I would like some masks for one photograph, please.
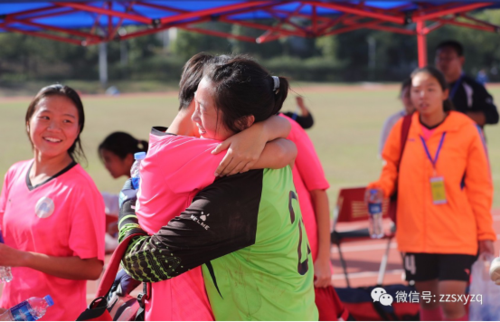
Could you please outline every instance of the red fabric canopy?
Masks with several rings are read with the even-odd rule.
[[[413,35],[417,36],[420,66],[427,64],[425,35],[442,26],[448,24],[492,32],[498,32],[500,27],[471,17],[468,13],[475,10],[500,7],[500,0],[486,2],[468,1],[360,1],[311,0],[283,1],[278,0],[248,1],[229,0],[225,1],[182,1],[160,0],[126,1],[80,1],[19,1],[0,4],[0,31],[15,32],[86,46],[114,40],[122,40],[158,32],[174,27],[210,35],[252,42],[263,43],[290,36],[315,37],[339,34],[363,28]],[[262,34],[256,38],[200,28],[195,25],[206,21],[218,21],[260,30]],[[118,32],[122,27],[128,25],[142,26],[143,29],[126,34]]]

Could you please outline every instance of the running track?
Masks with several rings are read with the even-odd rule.
[[[363,241],[350,242],[343,244],[342,248],[344,256],[347,262],[349,276],[351,287],[368,286],[376,284],[377,280],[379,265],[387,244],[387,240],[367,240]],[[400,254],[397,250],[396,240],[392,240],[388,263],[384,280],[384,284],[402,283],[401,277],[403,273]],[[331,258],[334,269],[334,273],[332,277],[332,282],[335,287],[346,287],[346,283],[340,263],[338,252],[336,246],[332,246],[331,253]],[[88,281],[87,301],[90,303],[94,298],[97,289],[98,281]],[[497,233],[497,239],[500,239],[500,209],[492,210],[495,230]],[[358,223],[356,224],[339,224],[337,228],[338,231],[349,229],[366,227],[365,223]],[[500,240],[495,243],[496,256],[500,251]],[[109,261],[110,255],[106,255],[106,262]],[[133,293],[138,293],[139,288]]]
[[[368,286],[377,284],[378,271],[381,259],[385,251],[387,244],[387,240],[366,240],[347,243],[342,245],[342,251],[347,263],[348,270],[351,287]],[[394,238],[391,245],[388,263],[384,280],[384,284],[402,283],[402,275],[403,271],[402,267],[401,256],[397,249],[397,244]],[[332,277],[332,282],[335,287],[346,287],[346,283],[340,262],[338,252],[335,245],[331,247],[331,258],[334,269],[334,273]],[[495,230],[497,233],[497,239],[500,239],[500,209],[492,210]],[[355,224],[338,224],[337,230],[341,230],[366,227],[366,223],[359,223]],[[93,300],[97,286],[97,282],[88,282],[88,300]],[[500,240],[495,243],[496,256],[500,251]],[[105,258],[109,259],[109,255]]]

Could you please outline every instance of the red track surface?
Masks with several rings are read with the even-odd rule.
[[[368,286],[377,284],[378,271],[381,259],[385,251],[387,244],[387,240],[368,240],[346,243],[342,245],[343,254],[347,264],[351,287]],[[392,240],[388,263],[384,280],[384,284],[388,284],[403,283],[402,279],[402,265],[401,256],[397,249],[397,242]],[[332,282],[335,287],[346,287],[346,283],[340,262],[338,252],[335,246],[332,246],[331,257],[334,268],[334,274],[332,277]],[[497,238],[500,239],[500,209],[493,210],[494,224],[495,229],[498,235]],[[88,282],[88,300],[93,299],[97,286],[97,282]],[[367,225],[362,223],[357,223],[356,226],[338,224],[338,231],[355,228],[362,228]],[[497,254],[500,250],[500,241],[496,241],[495,247]]]
[[[386,248],[387,241],[381,240],[367,240],[363,241],[352,242],[343,244],[342,248],[345,259],[346,259],[351,287],[368,286],[377,284],[377,280],[379,265],[383,254]],[[396,243],[394,239],[391,244],[391,250],[384,280],[384,284],[402,283],[402,272],[401,257],[398,251]],[[332,277],[332,282],[335,287],[346,287],[346,284],[339,258],[338,252],[335,246],[332,247],[331,257],[334,268],[334,274]],[[88,302],[92,301],[95,295],[97,289],[98,281],[88,281],[88,287],[87,298]],[[497,233],[497,238],[500,239],[500,209],[493,210],[494,226]],[[352,224],[348,225],[338,224],[338,230],[342,230],[354,228]],[[500,250],[500,241],[496,241],[495,247],[497,254]],[[362,228],[364,224],[359,222],[355,227]],[[106,261],[111,257],[108,254]]]
[[[381,240],[369,240],[346,243],[342,245],[342,252],[347,263],[348,270],[351,287],[367,286],[376,285],[377,281],[379,265],[387,245],[387,241]],[[403,273],[401,256],[397,249],[397,243],[393,239],[391,246],[387,268],[383,284],[403,283],[402,278]],[[332,247],[331,259],[334,266],[334,274],[332,278],[333,285],[336,287],[346,287],[345,279],[336,247]],[[495,230],[497,233],[497,239],[500,239],[500,209],[492,210]],[[500,240],[495,243],[496,255],[500,252]],[[343,227],[339,224],[338,230],[346,229],[347,225]],[[363,224],[357,224],[359,228],[363,228]],[[354,228],[350,225],[348,229]]]

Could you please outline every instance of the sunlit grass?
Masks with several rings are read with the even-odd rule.
[[[332,209],[333,208],[339,188],[364,185],[378,177],[382,162],[377,158],[379,136],[383,122],[387,117],[401,108],[397,96],[398,86],[370,87],[327,86],[311,87],[304,84],[297,84],[293,89],[298,93],[303,95],[315,118],[315,126],[308,132],[322,161],[327,178],[331,186],[328,192]],[[123,179],[113,180],[104,168],[97,155],[97,146],[107,134],[119,130],[128,132],[140,139],[147,139],[151,125],[168,125],[176,113],[178,104],[175,91],[168,94],[123,95],[115,97],[85,96],[86,122],[82,137],[88,161],[87,169],[101,191],[118,192],[123,184]],[[32,157],[29,142],[25,133],[24,115],[30,99],[0,99],[0,132],[4,138],[0,141],[0,172],[2,176],[14,162]],[[486,130],[494,182],[496,189],[494,203],[495,207],[500,207],[500,126],[488,126]],[[283,110],[296,110],[292,91]],[[500,88],[490,88],[491,93],[500,100]]]

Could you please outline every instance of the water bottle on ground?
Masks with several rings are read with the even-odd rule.
[[[131,169],[131,177],[132,185],[134,189],[138,189],[139,188],[140,174],[139,172],[140,166],[141,161],[146,157],[146,152],[139,152],[134,154],[135,161]]]
[[[55,305],[50,295],[48,295],[43,298],[32,297],[24,301],[9,309],[0,315],[0,321],[34,321],[38,320],[44,316],[48,307]]]
[[[382,238],[384,235],[382,215],[382,205],[383,199],[377,196],[377,189],[371,189],[369,192],[368,208],[369,216],[369,231],[371,238],[377,238],[375,239]]]
[[[13,279],[11,271],[11,267],[0,266],[0,281],[4,283],[8,283],[9,282]],[[4,244],[3,236],[1,230],[0,231],[0,243]]]

